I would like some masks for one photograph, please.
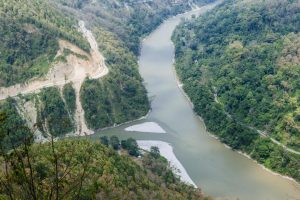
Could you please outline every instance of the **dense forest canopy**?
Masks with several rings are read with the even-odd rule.
[[[300,123],[299,119],[300,99],[299,80],[300,72],[299,35],[300,25],[300,3],[296,0],[264,0],[246,1],[230,0],[225,2],[212,12],[196,19],[183,23],[175,33],[173,38],[176,45],[176,55],[177,61],[176,68],[184,84],[184,88],[195,105],[195,111],[203,117],[209,130],[215,133],[226,143],[237,149],[241,149],[268,167],[291,176],[299,180],[300,176],[299,167],[300,169],[299,156],[289,152],[285,152],[281,146],[271,141],[268,136],[297,151],[300,151]],[[266,139],[260,136],[265,135]]]
[[[178,199],[182,200],[189,199],[210,199],[204,197],[200,190],[180,182],[179,178],[175,176],[168,165],[167,161],[158,154],[144,153],[142,157],[138,159],[134,159],[126,154],[120,155],[112,149],[98,143],[85,140],[64,140],[53,143],[26,145],[16,149],[9,154],[0,154],[0,164],[8,168],[0,168],[0,198],[5,199],[112,199]]]
[[[65,103],[68,109],[69,115],[73,118],[74,118],[74,114],[76,110],[76,93],[72,83],[67,83],[69,84],[64,85],[62,93],[63,93],[63,98],[65,101]]]
[[[118,0],[114,1],[102,0],[95,1],[83,0],[66,1],[64,0],[56,0],[54,5],[62,5],[61,9],[88,22],[95,35],[101,51],[106,59],[106,63],[110,69],[110,73],[105,77],[100,80],[86,80],[81,89],[80,96],[85,112],[85,117],[87,124],[91,129],[95,130],[132,120],[145,115],[149,110],[149,102],[147,98],[146,91],[142,83],[142,79],[138,72],[137,56],[139,52],[140,41],[142,37],[149,33],[154,29],[165,19],[170,16],[184,11],[190,9],[191,4],[201,4],[211,2],[210,0],[206,1],[183,1],[178,4],[174,4],[174,1],[170,0],[165,1],[159,0],[150,1],[145,3],[138,3],[138,1],[124,1]]]
[[[122,123],[146,115],[150,108],[146,92],[146,90],[142,84],[142,79],[139,74],[138,69],[138,64],[134,55],[127,49],[123,43],[119,42],[113,34],[102,29],[95,29],[96,38],[106,58],[106,61],[111,70],[107,76],[99,80],[86,80],[82,86],[81,91],[81,100],[85,112],[85,116],[88,126],[93,129],[98,129]]]
[[[48,87],[32,93],[6,99],[0,102],[0,166],[0,199],[137,199],[205,199],[200,190],[180,182],[179,178],[174,175],[166,159],[160,157],[158,148],[152,148],[150,153],[146,152],[141,153],[135,140],[131,139],[119,141],[117,137],[101,140],[108,142],[107,146],[83,140],[64,140],[56,142],[53,138],[77,131],[74,116],[76,109],[76,98],[80,98],[85,112],[85,116],[88,126],[93,129],[97,129],[134,119],[146,114],[149,109],[147,94],[138,71],[137,56],[139,52],[140,39],[154,29],[166,18],[189,9],[193,3],[205,3],[210,1],[184,1],[180,4],[175,4],[171,1],[157,0],[139,4],[132,1],[88,0],[77,0],[69,1],[27,0],[21,1],[0,1],[0,87],[12,86],[18,83],[25,84],[33,78],[41,77],[47,73],[57,54],[59,48],[58,39],[64,39],[87,52],[91,49],[86,40],[78,30],[78,21],[82,19],[87,22],[91,22],[89,26],[96,38],[101,51],[104,55],[110,72],[106,77],[96,80],[87,78],[80,91],[80,97],[76,97],[77,93],[73,87],[72,83],[59,87]],[[32,132],[38,130],[50,141],[43,144],[33,144],[34,136]],[[31,102],[32,108],[27,108],[35,114],[36,119],[30,119],[23,113],[20,103]],[[65,49],[61,61],[71,52]],[[32,120],[33,125],[27,122]]]
[[[90,0],[54,0],[62,6],[62,9],[74,13],[87,21],[94,26],[101,26],[107,31],[114,33],[119,40],[123,41],[130,50],[135,54],[139,54],[140,39],[153,30],[166,18],[185,11],[191,8],[191,5],[200,5],[215,1],[213,0],[183,0],[179,1],[169,0],[153,0],[149,1],[129,0],[98,0],[94,1]]]
[[[53,61],[58,49],[58,38],[69,40],[87,51],[89,50],[89,46],[77,29],[76,25],[76,20],[70,17],[64,15],[44,0],[35,0],[37,1],[28,0],[20,1],[14,0],[8,1],[0,1],[0,86],[8,86],[27,81],[32,78],[44,75],[48,71],[49,67]]]
[[[54,1],[40,0],[36,1],[30,0],[21,1],[11,0],[11,1],[0,1],[0,39],[1,43],[0,48],[1,55],[0,70],[0,86],[9,86],[18,83],[23,83],[32,78],[44,75],[46,74],[55,56],[58,49],[58,39],[66,39],[87,51],[89,50],[89,46],[77,29],[77,21],[73,14],[75,13],[78,19],[83,19],[95,26],[100,26],[117,35],[119,39],[123,41],[129,49],[138,55],[140,37],[148,33],[160,24],[162,20],[171,15],[181,12],[190,8],[189,4],[195,2],[183,2],[179,4],[173,4],[172,0],[164,1],[158,0],[145,3],[134,3],[131,1],[116,1],[100,0],[96,1],[86,0],[76,0],[70,1],[58,0]],[[60,12],[62,7],[64,13]]]
[[[54,87],[50,87],[50,88],[43,89],[38,98],[40,99],[40,123],[44,124],[44,129],[40,130],[42,131],[42,130],[47,133],[48,131],[51,135],[56,136],[63,135],[71,132],[75,130],[75,126],[72,120],[72,115],[68,113],[68,108],[66,104],[63,100],[61,95],[59,89]]]
[[[1,151],[7,152],[8,151],[13,148],[18,146],[23,143],[24,138],[30,135],[30,131],[26,124],[25,120],[20,116],[17,110],[16,102],[13,98],[8,98],[7,100],[0,102],[0,126],[0,145]]]
[[[107,0],[74,0],[70,1],[60,0],[51,1],[45,0],[27,0],[22,2],[14,0],[0,3],[1,24],[0,29],[0,53],[0,86],[9,86],[19,83],[25,83],[31,79],[45,75],[54,61],[66,61],[66,56],[70,54],[69,49],[64,49],[63,56],[56,57],[58,48],[58,39],[65,39],[87,52],[89,51],[89,46],[86,40],[78,30],[78,21],[83,20],[92,31],[98,43],[100,52],[104,54],[110,73],[102,80],[88,80],[84,83],[79,95],[85,114],[85,119],[89,128],[94,130],[138,118],[146,114],[149,109],[149,104],[146,91],[142,83],[142,79],[138,72],[137,56],[139,52],[140,39],[154,29],[166,18],[189,9],[193,6],[211,2],[212,0],[179,1],[175,4],[173,0],[155,0],[142,3],[138,1],[118,0],[113,1]],[[36,96],[44,98],[42,103],[39,98],[36,102],[41,102],[37,108],[38,124],[40,129],[45,133],[49,131],[55,135],[61,135],[70,131],[74,131],[73,119],[76,108],[76,94],[69,84],[62,90],[63,98],[56,92],[51,95],[44,92]],[[53,121],[56,116],[65,120],[52,123],[56,128],[44,126]],[[51,106],[64,100],[65,105],[61,104],[53,110]],[[62,132],[63,124],[69,128]],[[50,122],[48,118],[54,118]]]

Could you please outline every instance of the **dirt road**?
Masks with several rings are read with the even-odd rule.
[[[74,52],[66,57],[67,62],[62,62],[54,63],[45,77],[40,78],[32,80],[27,83],[23,84],[18,84],[8,87],[0,87],[0,101],[9,97],[14,97],[20,94],[27,94],[37,92],[44,88],[56,86],[61,88],[67,83],[72,82],[74,88],[76,92],[76,103],[77,109],[75,115],[77,127],[77,134],[82,135],[91,134],[94,132],[88,128],[85,122],[84,113],[80,100],[80,88],[86,77],[93,79],[97,79],[104,76],[108,74],[109,70],[105,64],[105,59],[101,53],[99,52],[98,45],[94,36],[90,30],[86,29],[84,22],[80,20],[79,25],[79,30],[87,40],[89,42],[91,49],[89,53],[85,52],[76,46],[67,41],[63,40],[59,40],[59,44],[60,48],[56,55],[59,56],[63,54],[64,49],[68,49]],[[74,55],[76,54],[82,55],[88,59],[81,58]]]

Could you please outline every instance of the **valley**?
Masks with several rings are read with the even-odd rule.
[[[143,1],[127,0],[23,0],[0,1],[0,166],[0,199],[145,199],[254,200],[298,200],[300,195],[300,148],[299,144],[300,120],[299,60],[300,56],[299,14],[300,4],[297,0],[190,0],[186,1],[160,0]]]
[[[122,139],[132,137],[144,143],[155,141],[162,141],[167,143],[173,147],[174,154],[184,167],[187,173],[194,183],[206,193],[217,199],[243,199],[247,200],[260,199],[267,199],[278,200],[287,199],[296,200],[300,194],[300,185],[289,178],[281,176],[267,169],[245,156],[231,149],[223,144],[209,133],[203,121],[194,112],[192,106],[181,89],[173,69],[174,49],[171,38],[174,29],[180,22],[182,17],[189,17],[193,14],[197,15],[202,14],[213,8],[215,4],[203,7],[196,11],[192,12],[172,18],[166,21],[143,41],[139,62],[140,66],[140,72],[145,81],[146,87],[149,93],[152,109],[145,119],[133,122],[109,129],[100,131],[88,137],[92,140],[97,140],[98,137],[104,135],[109,136],[116,135]],[[153,129],[152,133],[138,131],[132,132],[125,131],[128,127],[153,122],[160,125],[166,133],[156,133]]]

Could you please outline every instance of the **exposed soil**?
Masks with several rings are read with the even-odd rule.
[[[74,52],[66,57],[66,62],[59,62],[53,63],[49,71],[45,77],[34,79],[26,83],[22,84],[18,84],[8,87],[0,87],[0,101],[9,97],[14,97],[20,94],[25,94],[39,92],[41,89],[54,86],[58,86],[60,88],[67,83],[72,82],[74,88],[76,92],[76,104],[77,108],[75,114],[75,119],[77,123],[77,129],[76,134],[81,135],[91,134],[94,132],[88,128],[85,122],[84,111],[81,105],[80,98],[80,88],[86,77],[93,79],[97,79],[108,74],[109,70],[105,64],[105,59],[99,51],[97,42],[91,31],[87,30],[83,21],[79,21],[79,30],[87,40],[89,43],[92,50],[88,53],[85,52],[78,47],[65,40],[59,40],[59,46],[60,48],[56,55],[59,56],[63,54],[64,49],[68,49]],[[78,57],[74,54],[82,55]]]

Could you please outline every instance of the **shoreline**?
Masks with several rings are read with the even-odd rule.
[[[174,20],[175,18],[184,16],[190,12],[196,12],[203,9],[210,10],[211,10],[211,7],[214,7],[222,3],[223,3],[224,0],[215,0],[214,2],[206,4],[199,6],[197,4],[195,8],[191,7],[190,8],[190,9],[172,16],[170,16],[163,20],[155,29],[155,30],[160,28],[162,25],[168,21]],[[150,34],[146,35],[145,36],[141,38],[141,41],[145,41],[149,37],[153,34],[153,30]],[[142,42],[140,44],[140,48],[142,44]],[[192,15],[187,18],[189,18],[193,15],[192,13]]]
[[[148,121],[146,122],[145,122],[133,125],[125,128],[124,130],[128,132],[137,132],[148,133],[159,134],[163,134],[168,133],[157,123],[152,121]]]
[[[158,147],[160,151],[160,155],[168,160],[169,164],[169,166],[172,170],[175,175],[179,176],[180,180],[185,183],[190,185],[196,188],[198,188],[198,187],[194,182],[187,172],[185,168],[180,161],[176,156],[173,150],[173,146],[170,143],[159,140],[137,140],[137,141],[139,148],[144,150],[149,151],[152,146],[154,146]]]
[[[290,181],[295,184],[299,185],[300,187],[300,183],[298,182],[293,178],[289,176],[285,175],[283,175],[268,168],[254,159],[249,155],[241,151],[237,151],[232,149],[231,147],[226,144],[222,142],[221,142],[220,138],[207,130],[204,120],[198,115],[193,111],[194,115],[198,117],[200,121],[204,123],[204,126],[207,134],[211,137],[219,141],[223,145],[227,148],[233,151],[238,153],[238,154],[242,155],[252,161],[258,165],[264,170],[272,174],[280,177]],[[189,104],[193,110],[194,109],[194,105],[193,103],[182,87],[184,85],[180,80],[176,71],[175,64],[175,59],[173,59],[173,65],[172,70],[174,74],[175,79],[177,84],[177,86],[183,95],[189,103]]]
[[[140,121],[146,119],[148,117],[152,110],[152,108],[150,108],[146,115],[143,116],[139,118],[132,120],[124,122],[119,124],[115,124],[115,125],[99,129],[95,130],[93,134],[97,133],[95,132],[100,132],[106,130],[112,129],[113,128],[120,127],[120,126],[128,124],[134,122]]]
[[[95,130],[90,133],[80,134],[76,134],[76,132],[74,132],[66,133],[63,137],[59,137],[53,138],[57,140],[62,138],[75,137],[82,137],[97,134],[95,133],[99,132],[122,126],[123,125],[143,120],[147,118],[152,110],[151,105],[151,101],[150,103],[150,108],[147,113],[147,114],[139,118],[124,122],[119,124],[115,124],[111,126],[106,127]],[[192,11],[196,11],[202,9],[203,5],[202,7],[197,6],[195,9],[191,7],[190,10],[188,10],[182,13],[180,13],[176,15],[171,16],[163,20],[155,29],[157,29],[163,25],[166,21],[171,20],[179,16],[181,16],[187,13]],[[49,138],[47,138],[43,137],[45,138],[41,138],[36,142],[38,143],[42,143],[49,142]],[[144,41],[153,34],[153,30],[151,33],[142,37],[140,41]],[[140,64],[139,61],[139,57],[138,55],[137,63]],[[140,42],[140,48],[142,44],[142,43],[143,42]],[[218,0],[217,2],[214,2],[217,4]],[[219,0],[222,1],[224,0]]]
[[[71,137],[84,137],[88,136],[93,135],[102,131],[111,129],[122,126],[123,125],[128,124],[134,122],[140,121],[146,119],[149,115],[151,113],[152,109],[149,109],[149,110],[146,115],[143,116],[139,118],[132,120],[128,121],[118,124],[112,125],[114,126],[109,126],[104,128],[98,129],[94,131],[90,134],[87,134],[79,135],[75,133],[71,132],[72,133],[67,133],[65,136],[61,137],[54,138],[57,139],[61,139]],[[47,141],[47,138],[46,139]]]

